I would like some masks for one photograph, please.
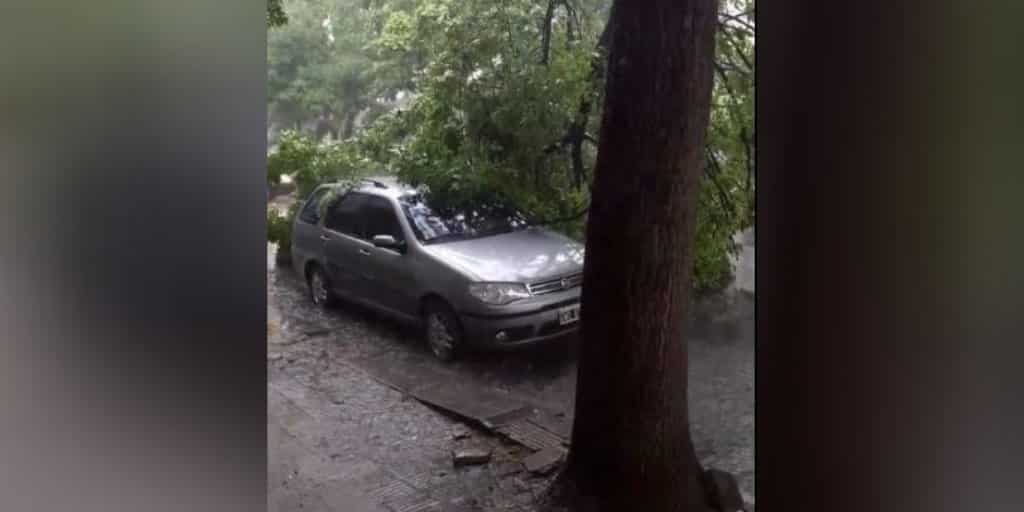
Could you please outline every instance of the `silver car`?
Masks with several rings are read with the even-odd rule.
[[[312,302],[323,307],[331,306],[338,297],[373,308],[394,318],[423,327],[429,347],[438,359],[448,361],[467,346],[501,349],[531,345],[574,332],[578,327],[584,246],[564,236],[542,228],[529,226],[526,219],[514,209],[496,203],[458,207],[442,204],[428,194],[389,180],[377,179],[343,190],[339,184],[322,185],[313,191],[294,220],[291,246],[293,266],[306,281]]]

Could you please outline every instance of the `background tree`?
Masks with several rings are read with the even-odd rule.
[[[697,208],[706,157],[705,134],[711,112],[717,0],[619,0],[613,7],[606,95],[587,232],[587,253],[582,301],[582,337],[572,442],[566,467],[557,481],[556,494],[581,511],[655,510],[660,511],[701,511],[710,510],[689,431],[687,396],[687,355],[684,326],[689,302]]]
[[[285,127],[317,139],[328,135],[369,159],[368,172],[396,174],[407,181],[457,196],[500,190],[539,221],[583,241],[602,112],[609,0],[285,0],[289,22],[268,34],[268,108],[274,144]],[[725,0],[720,11],[711,125],[704,152],[703,187],[699,193],[694,282],[697,290],[715,290],[728,283],[731,276],[730,255],[737,251],[732,236],[752,223],[755,180],[753,135],[753,0]]]
[[[378,20],[382,16],[379,5],[363,0],[285,0],[283,5],[288,15],[287,24],[268,32],[268,120],[272,127],[272,143],[284,129],[303,130],[316,138],[345,139],[351,137],[361,116],[364,124],[372,119],[374,109],[389,101],[399,87],[390,81],[394,74],[390,63],[381,62],[369,44],[379,36]]]
[[[283,25],[287,23],[287,17],[281,4],[281,0],[267,0],[267,21],[268,27],[275,27]]]

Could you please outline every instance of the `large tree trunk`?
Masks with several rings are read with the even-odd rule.
[[[687,353],[684,330],[694,256],[695,209],[704,161],[704,139],[710,110],[717,0],[616,0],[611,17],[612,29],[605,103],[587,232],[585,278],[582,302],[582,338],[572,443],[566,467],[556,483],[555,494],[570,497],[576,510],[701,511],[709,508],[700,480],[700,468],[689,433],[687,395]]]

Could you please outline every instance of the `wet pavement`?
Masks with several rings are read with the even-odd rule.
[[[471,353],[448,365],[435,361],[415,330],[397,325],[368,311],[344,304],[328,313],[315,309],[305,296],[305,287],[289,268],[278,268],[273,261],[273,246],[268,246],[268,445],[270,460],[267,500],[271,510],[419,511],[532,510],[530,504],[552,476],[536,476],[524,470],[520,462],[534,450],[453,414],[425,404],[396,389],[413,378],[459,385],[434,387],[433,394],[450,395],[452,389],[475,390],[480,397],[467,402],[484,413],[502,410],[505,402],[527,404],[532,408],[530,421],[567,438],[571,424],[578,340],[573,338],[523,351],[507,353]],[[698,301],[690,323],[690,398],[692,435],[703,465],[735,473],[746,501],[754,502],[754,334],[752,297],[739,284],[728,292]],[[453,468],[451,451],[464,448],[481,448],[493,454],[489,464]]]

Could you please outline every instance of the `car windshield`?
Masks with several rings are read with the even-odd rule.
[[[524,229],[528,225],[525,216],[505,203],[496,201],[474,201],[457,205],[446,203],[423,193],[404,195],[399,201],[402,210],[417,237],[421,242],[429,244],[478,238]]]

